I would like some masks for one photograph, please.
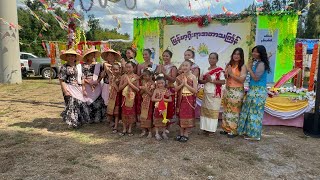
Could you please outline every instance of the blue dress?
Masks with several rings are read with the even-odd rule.
[[[252,138],[261,138],[262,124],[263,117],[264,113],[264,109],[267,96],[267,87],[266,89],[267,81],[267,72],[265,69],[262,75],[261,75],[259,80],[257,81],[253,80],[250,76],[249,90],[243,104],[240,115],[240,118],[238,122],[238,128],[237,130],[239,135],[246,135]],[[256,70],[259,63],[264,63],[262,62],[258,62],[253,65],[252,69],[255,74]]]

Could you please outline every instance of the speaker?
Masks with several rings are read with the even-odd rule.
[[[316,138],[320,138],[320,123],[316,123],[320,120],[318,118],[317,120],[314,113],[304,113],[304,120],[303,131],[306,136],[308,136]],[[317,126],[319,127],[315,127],[315,124],[319,125]]]

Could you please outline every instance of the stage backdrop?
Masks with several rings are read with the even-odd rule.
[[[208,54],[212,52],[218,52],[220,60],[217,65],[224,67],[229,60],[232,52],[234,48],[239,47],[243,48],[245,52],[245,61],[251,58],[250,53],[252,48],[256,45],[265,45],[270,56],[270,63],[272,70],[268,77],[268,82],[272,83],[278,80],[284,74],[293,69],[295,41],[297,27],[298,15],[294,13],[288,14],[250,15],[243,15],[225,16],[219,15],[211,17],[204,16],[184,17],[160,17],[140,18],[134,19],[134,33],[133,42],[137,49],[137,58],[138,62],[143,62],[142,53],[144,48],[154,48],[154,62],[161,62],[161,55],[164,50],[168,48],[172,50],[174,55],[172,61],[178,66],[183,60],[183,53],[189,46],[193,47],[196,53],[195,61],[202,69],[208,67]],[[159,37],[158,44],[153,41],[155,37]]]
[[[225,67],[230,60],[230,56],[235,48],[240,47],[244,49],[245,58],[247,61],[249,52],[248,46],[246,43],[246,37],[250,37],[251,27],[251,22],[244,22],[242,23],[228,23],[227,25],[223,25],[219,23],[212,23],[207,26],[200,29],[197,24],[177,25],[165,25],[164,28],[163,45],[164,49],[168,48],[174,52],[172,60],[173,63],[178,66],[184,61],[184,52],[189,48],[193,49],[195,53],[195,62],[199,65],[202,70],[208,67],[208,57],[211,52],[217,52],[219,56],[218,66]]]

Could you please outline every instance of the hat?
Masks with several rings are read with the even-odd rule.
[[[114,53],[116,58],[116,60],[122,59],[121,58],[121,57],[120,53],[115,51],[116,50],[110,49],[106,49],[101,53],[101,57],[104,59],[106,59],[108,53]]]
[[[95,58],[98,58],[101,54],[98,50],[91,48],[89,49],[88,49],[84,52],[83,56],[83,60],[86,60],[85,57],[86,59],[86,56],[92,53],[95,53]]]
[[[64,52],[64,53],[60,55],[60,59],[63,60],[67,61],[65,60],[67,60],[67,55],[76,55],[76,60],[79,61],[82,59],[80,55],[73,49],[70,49]]]

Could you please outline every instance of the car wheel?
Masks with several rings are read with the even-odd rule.
[[[41,72],[41,74],[44,79],[50,79],[50,75],[53,80],[56,76],[56,73],[54,69],[53,68],[51,72],[51,68],[49,67],[44,68]]]

